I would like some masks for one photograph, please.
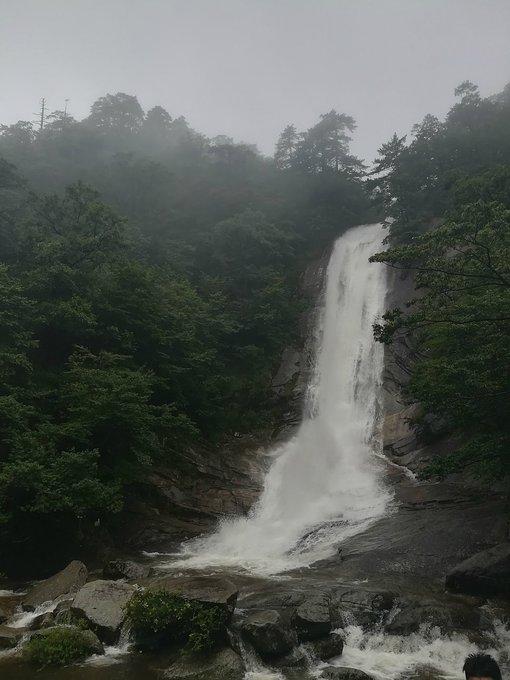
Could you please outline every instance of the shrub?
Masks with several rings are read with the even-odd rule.
[[[38,666],[63,666],[84,659],[95,651],[91,642],[82,631],[75,628],[61,626],[49,629],[42,634],[36,635],[29,640],[24,649],[24,655],[30,662]]]
[[[162,590],[138,592],[127,605],[127,614],[133,636],[138,646],[149,648],[166,644],[185,644],[185,651],[199,653],[209,651],[224,639],[227,620],[227,614],[221,605],[202,603],[188,600]]]

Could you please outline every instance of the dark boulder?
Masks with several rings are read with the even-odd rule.
[[[348,624],[354,622],[365,630],[373,628],[379,624],[393,607],[397,598],[395,594],[389,591],[347,590],[338,589],[332,596],[331,606],[333,627],[343,627]]]
[[[292,623],[295,628],[300,641],[308,641],[322,638],[328,635],[332,628],[329,603],[327,597],[323,595],[319,595],[306,599],[295,611],[292,618]]]
[[[167,680],[243,680],[245,672],[245,666],[240,656],[229,647],[212,655],[205,657],[192,657],[182,656],[168,668],[158,672],[158,677]]]
[[[0,649],[7,649],[16,647],[17,645],[28,630],[27,628],[12,628],[4,625],[0,625]]]
[[[38,606],[48,601],[52,601],[59,597],[68,593],[74,593],[87,581],[88,573],[86,566],[82,562],[74,560],[61,571],[49,578],[38,583],[30,589],[23,598],[22,603],[23,608],[28,611],[32,611]]]
[[[303,650],[300,646],[296,648],[292,649],[292,651],[284,656],[272,661],[272,665],[278,668],[287,676],[292,671],[298,672],[309,667],[310,658]]]
[[[33,631],[42,628],[46,628],[54,626],[55,618],[53,612],[46,612],[34,617],[31,621],[29,625],[29,629]]]
[[[258,612],[251,614],[241,623],[240,628],[242,637],[248,641],[259,655],[264,659],[267,660],[282,656],[289,653],[297,643],[296,635],[285,626],[279,613],[275,610],[265,610],[267,611]]]
[[[115,581],[97,580],[86,584],[78,591],[71,607],[71,612],[86,620],[92,629],[97,632],[98,636],[107,643],[113,643],[118,639],[121,627],[126,617],[126,606],[136,590],[134,586],[121,582]]]
[[[78,625],[83,621],[83,617],[72,611],[69,607],[68,609],[64,609],[55,614],[54,615],[54,625]]]
[[[103,574],[104,578],[113,580],[124,579],[136,581],[147,578],[150,574],[150,567],[133,561],[127,560],[118,559],[108,562],[103,569]]]
[[[19,597],[8,595],[0,598],[0,624],[4,623],[11,618],[15,611],[19,602]]]
[[[71,606],[74,600],[72,599],[66,599],[59,602],[53,611],[54,625],[78,625],[80,621],[84,619],[71,611]]]
[[[309,648],[313,656],[314,656],[321,661],[326,661],[342,655],[344,644],[343,637],[338,633],[333,632],[324,639],[316,640],[309,643]]]
[[[490,622],[487,616],[479,608],[456,602],[434,603],[405,602],[391,615],[386,623],[385,628],[387,633],[399,635],[407,635],[418,631],[421,625],[427,625],[437,627],[445,634],[468,631],[490,629]]]
[[[476,554],[459,564],[450,571],[446,578],[446,587],[451,591],[486,597],[492,597],[497,596],[510,597],[510,542],[506,542]]]
[[[354,668],[329,666],[322,670],[322,677],[327,678],[327,680],[374,680],[374,677],[360,670]]]

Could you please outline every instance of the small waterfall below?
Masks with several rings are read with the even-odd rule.
[[[383,313],[386,288],[385,266],[369,263],[369,257],[381,249],[384,236],[382,225],[363,225],[349,230],[336,241],[327,270],[326,285],[320,322],[320,338],[305,416],[296,436],[273,453],[274,460],[266,476],[263,493],[247,518],[225,518],[215,533],[185,543],[180,560],[170,565],[196,568],[229,567],[263,575],[269,575],[308,565],[333,554],[342,540],[361,531],[385,513],[390,496],[381,484],[377,456],[381,446],[375,434],[383,366],[383,348],[373,340],[372,323]]]

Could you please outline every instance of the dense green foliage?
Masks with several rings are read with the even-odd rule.
[[[138,646],[143,648],[185,643],[185,651],[199,653],[208,652],[224,640],[227,617],[224,608],[220,605],[202,603],[185,599],[162,590],[137,592],[127,605],[127,614],[133,637]]]
[[[427,411],[443,417],[452,429],[461,434],[464,444],[457,453],[434,465],[433,472],[446,472],[468,464],[484,476],[497,477],[510,470],[510,430],[508,416],[510,389],[510,164],[510,98],[508,89],[499,97],[481,100],[474,86],[466,82],[456,91],[462,98],[449,114],[445,123],[430,120],[416,130],[416,139],[408,146],[396,137],[382,148],[378,169],[386,172],[375,182],[378,199],[382,199],[395,220],[391,227],[392,248],[374,258],[397,268],[414,272],[418,293],[405,309],[389,310],[383,324],[376,326],[376,338],[387,343],[402,337],[410,338],[415,352],[408,389],[411,397],[421,402]]]
[[[43,635],[33,636],[26,644],[23,650],[24,657],[31,663],[39,667],[52,666],[64,666],[84,659],[94,652],[93,646],[84,632],[75,628],[61,626],[50,629]]]
[[[285,346],[294,341],[305,302],[299,298],[299,278],[307,262],[344,228],[368,219],[369,203],[361,181],[354,174],[345,131],[355,127],[351,118],[334,113],[325,115],[312,135],[313,163],[282,169],[249,146],[221,137],[209,140],[191,129],[183,118],[174,119],[159,106],[144,114],[136,98],[122,93],[103,97],[93,104],[89,118],[79,122],[63,112],[54,112],[40,131],[25,121],[0,129],[0,373],[0,553],[5,569],[29,555],[34,569],[33,554],[57,559],[62,546],[71,553],[99,519],[103,523],[121,510],[127,488],[154,464],[179,465],[179,453],[191,444],[214,445],[227,435],[270,428],[277,411],[269,386]],[[42,535],[52,542],[43,552],[34,549]]]
[[[422,122],[414,126],[412,140],[406,144],[406,137],[400,138],[396,135],[379,149],[379,156],[371,173],[374,177],[371,181],[375,200],[387,217],[393,218],[392,234],[401,241],[409,239],[426,229],[434,218],[440,217],[452,208],[458,195],[456,185],[467,178],[471,178],[496,166],[510,164],[510,86],[499,95],[484,99],[480,97],[477,87],[467,80],[454,91],[459,100],[452,108],[443,122],[428,114]]]
[[[277,143],[275,153],[275,164],[282,169],[300,169],[311,173],[342,170],[353,175],[359,174],[363,168],[363,164],[355,157],[349,153],[350,134],[355,130],[355,122],[352,117],[332,110],[328,113],[321,115],[318,123],[307,131],[299,133],[293,125],[287,126],[281,134]]]

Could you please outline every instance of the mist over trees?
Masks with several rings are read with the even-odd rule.
[[[215,447],[231,435],[268,430],[277,422],[280,405],[271,394],[271,380],[282,353],[298,332],[299,315],[307,305],[299,296],[299,279],[312,254],[319,254],[341,230],[369,219],[372,210],[354,161],[348,154],[352,118],[331,111],[301,141],[299,163],[283,170],[251,146],[222,135],[210,139],[192,129],[185,120],[157,106],[145,113],[135,96],[121,93],[105,95],[92,104],[90,116],[79,122],[64,110],[49,114],[41,128],[24,120],[0,129],[0,244],[2,263],[0,270],[0,373],[0,545],[4,568],[11,568],[42,537],[55,543],[49,551],[55,560],[89,535],[96,520],[107,522],[122,509],[127,490],[153,465],[180,465],[180,455],[188,446]]]

